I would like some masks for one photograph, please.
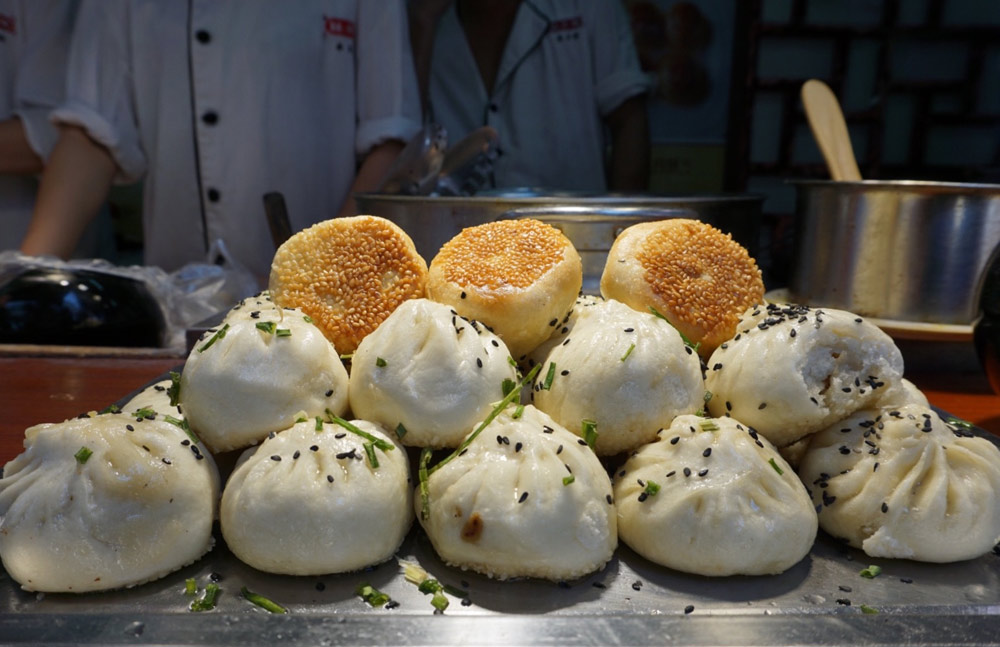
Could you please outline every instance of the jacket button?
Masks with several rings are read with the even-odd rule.
[[[213,111],[206,111],[202,116],[202,120],[205,124],[210,125],[215,125],[218,121],[218,114]]]
[[[220,192],[214,188],[209,188],[206,193],[207,197],[210,202],[217,202],[220,200],[221,196]]]
[[[195,33],[195,37],[198,42],[203,44],[207,44],[212,40],[211,33],[204,29],[200,29]]]

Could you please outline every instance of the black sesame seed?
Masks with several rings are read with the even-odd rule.
[[[851,451],[848,447],[844,446],[840,446],[838,450],[842,455],[846,455],[851,453]]]
[[[564,445],[560,444],[557,449],[556,452],[557,456],[559,454],[563,451],[563,446]]]
[[[766,402],[759,403],[758,410],[762,410],[766,408],[767,404]]]
[[[318,451],[319,447],[317,445],[313,445],[309,447],[310,451],[314,451],[312,452]]]
[[[273,461],[279,462],[281,461],[281,457],[278,455],[271,455],[270,458]]]
[[[672,470],[666,474],[667,479],[668,478],[673,476],[677,473],[676,472],[675,470]]]
[[[637,500],[641,503],[648,499],[648,493],[644,491],[638,495]]]
[[[607,496],[606,494],[606,500],[608,504],[613,504],[613,500],[612,495],[608,494]]]
[[[691,475],[691,471],[690,468],[686,467],[683,468],[683,473],[685,477],[689,477]]]
[[[334,477],[331,475],[327,475],[326,478],[329,483],[333,483],[334,481]]]
[[[547,425],[543,425],[543,433],[550,434],[551,434],[555,431],[552,427]]]
[[[466,597],[461,599],[461,603],[460,601],[461,606],[467,607],[472,605],[472,601],[470,598]]]
[[[294,459],[298,459],[300,457],[301,453],[299,450],[296,450],[293,454],[292,458]]]
[[[883,502],[881,505],[881,509],[882,513],[887,513],[889,508],[888,507],[887,503]]]
[[[334,390],[332,389],[328,389],[325,393],[325,397],[331,397],[334,392]]]
[[[462,299],[465,299],[466,297],[467,296],[465,291],[462,291],[460,295],[461,300]]]
[[[642,582],[637,580],[638,581],[633,582],[631,586],[632,586],[632,589],[636,591],[640,591],[642,587],[643,583]]]
[[[171,465],[172,464],[170,460],[166,458],[161,458],[161,460],[164,464],[169,465]]]
[[[838,587],[840,591],[849,593],[852,592],[852,587],[843,585],[838,586]]]
[[[849,599],[845,598],[841,598],[836,600],[837,603],[841,605],[847,606],[851,606],[851,602]]]
[[[529,494],[526,490],[520,496],[518,500],[518,503],[522,503],[528,498]]]
[[[705,477],[708,473],[709,472],[708,468],[706,468],[699,471],[698,474],[699,477]]]
[[[703,452],[703,456],[705,457],[709,457],[710,456],[712,452],[712,448],[710,447],[706,448]]]
[[[191,444],[190,441],[191,440],[185,439],[181,441],[181,445],[184,446],[188,446]]]
[[[694,605],[687,605],[684,609],[684,614],[689,614],[693,612],[695,608]]]
[[[679,436],[676,436],[672,438],[671,437],[670,444],[675,445],[679,442],[680,438]]]
[[[347,436],[346,432],[341,432],[336,434],[335,434],[334,438],[337,439],[341,439]]]
[[[578,439],[578,444],[585,446],[587,445],[587,442],[583,439]]]
[[[914,581],[910,578],[902,577],[904,578],[900,578],[900,582],[907,584],[911,584]]]
[[[499,343],[497,340],[493,339],[492,341],[491,339],[491,344],[495,347],[499,347]]]
[[[134,431],[134,426],[130,424],[127,424],[126,427],[127,430],[131,432],[132,431]]]
[[[521,448],[522,450],[523,445],[521,442],[517,442],[515,446],[515,453],[520,452]]]
[[[565,376],[569,375],[570,373],[571,372],[567,369],[568,370],[562,370],[560,374],[560,375]]]
[[[559,322],[557,321],[559,320],[554,318],[554,319],[551,320],[548,325],[551,327],[555,327]]]

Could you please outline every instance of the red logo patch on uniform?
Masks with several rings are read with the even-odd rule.
[[[16,34],[16,20],[14,16],[4,14],[0,14],[0,32],[5,32],[12,35]]]
[[[345,19],[334,17],[324,16],[324,34],[327,36],[336,36],[354,39],[356,32],[356,27],[354,22]]]
[[[582,16],[576,16],[574,17],[561,19],[552,21],[550,24],[550,32],[570,31],[580,29],[583,25]]]

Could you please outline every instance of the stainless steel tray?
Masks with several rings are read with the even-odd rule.
[[[399,549],[398,558],[419,563],[438,581],[467,596],[448,595],[451,605],[437,615],[428,597],[404,579],[397,559],[361,572],[318,577],[275,576],[254,570],[233,557],[216,531],[216,547],[203,559],[163,579],[128,590],[88,594],[37,594],[25,592],[0,569],[0,644],[67,644],[245,645],[250,644],[322,645],[377,644],[422,645],[622,644],[759,645],[805,644],[824,645],[967,645],[1000,644],[1000,551],[973,560],[943,565],[868,557],[821,533],[808,558],[778,576],[709,578],[687,575],[650,563],[621,544],[614,559],[598,573],[567,583],[526,580],[500,582],[444,565],[417,524]],[[214,611],[189,612],[184,580],[193,577],[202,588],[214,577],[222,591]],[[243,586],[288,608],[288,615],[274,615],[247,602],[239,593]],[[368,606],[354,591],[365,582],[392,596],[392,608]],[[859,573],[870,564],[881,565],[882,573],[870,580]],[[980,430],[981,434],[1000,446],[1000,439]]]

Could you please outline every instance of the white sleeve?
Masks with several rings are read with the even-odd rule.
[[[592,45],[595,92],[600,112],[604,117],[630,97],[647,92],[651,86],[649,77],[641,70],[628,17],[621,1],[604,1],[594,3],[588,30]]]
[[[69,56],[65,102],[52,113],[52,120],[58,123],[80,126],[94,140],[108,149],[118,165],[116,180],[124,182],[136,181],[146,172],[146,157],[140,143],[137,122],[133,107],[134,84],[132,74],[129,31],[130,13],[128,0],[81,0],[73,32]]]
[[[49,120],[50,112],[63,101],[65,90],[66,62],[70,36],[77,5],[76,0],[22,0],[19,4],[20,29],[22,46],[17,64],[14,92],[14,114],[20,118],[29,143],[34,151],[44,159],[48,157],[58,137],[58,131]]]
[[[388,139],[408,140],[421,128],[420,102],[409,39],[406,7],[402,0],[391,2],[359,2],[357,45],[357,112],[358,124],[355,147],[359,155],[363,155],[374,146]]]

